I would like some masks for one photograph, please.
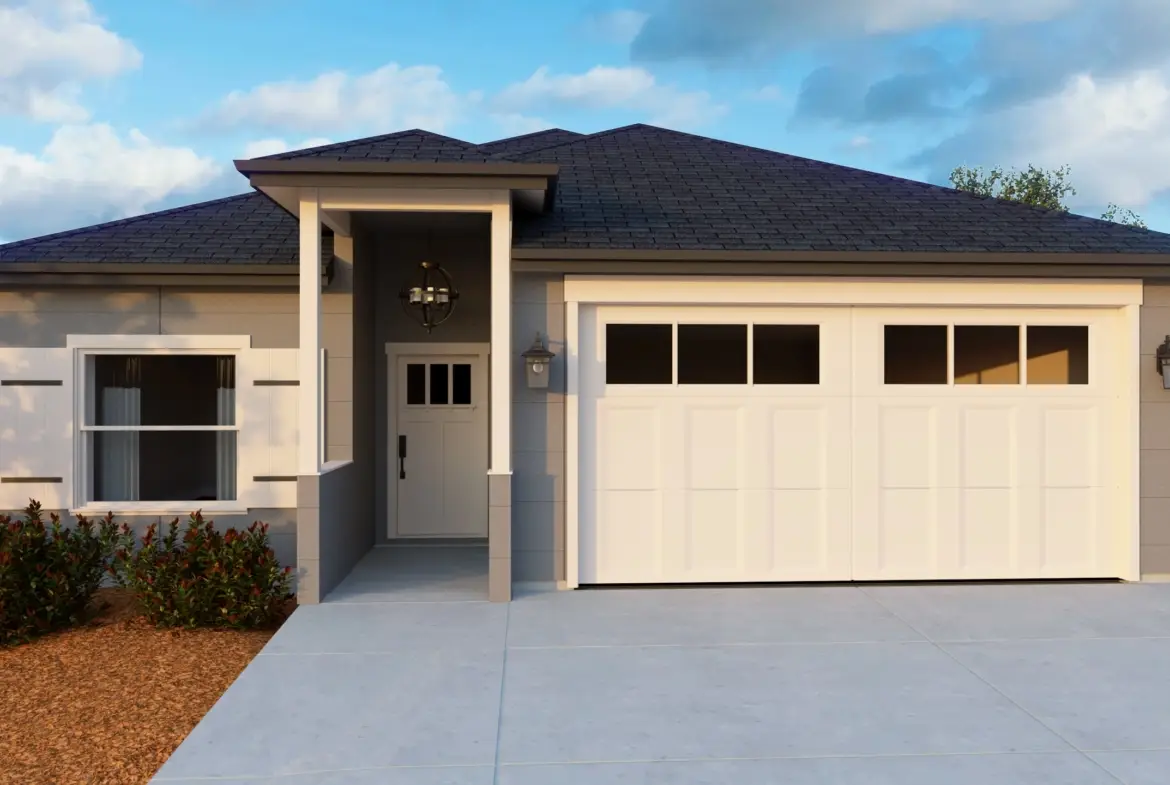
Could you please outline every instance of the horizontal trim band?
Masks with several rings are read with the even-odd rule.
[[[63,380],[36,380],[32,379],[28,380],[8,379],[4,380],[0,380],[0,386],[63,386]]]
[[[7,484],[23,484],[46,483],[63,483],[63,477],[14,477],[4,477],[0,478],[0,483]]]
[[[254,482],[296,482],[298,478],[296,475],[259,475],[252,478]]]
[[[253,386],[299,386],[299,380],[253,380]]]

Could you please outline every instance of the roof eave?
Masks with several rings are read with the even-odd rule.
[[[234,161],[235,168],[242,174],[249,177],[254,174],[343,174],[366,175],[421,175],[442,176],[446,175],[502,177],[536,177],[553,178],[559,174],[559,166],[555,164],[537,164],[506,162],[433,162],[407,161],[358,161],[312,158],[285,160],[241,159]]]
[[[1009,265],[1014,264],[1092,265],[1115,264],[1162,266],[1170,265],[1170,252],[1138,252],[1121,250],[1105,252],[985,251],[894,251],[872,250],[829,251],[819,250],[746,250],[740,251],[720,249],[701,250],[527,247],[512,247],[513,260],[540,261],[570,261],[713,262],[801,262],[846,263],[859,262],[904,263]]]

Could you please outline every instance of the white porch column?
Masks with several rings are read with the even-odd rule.
[[[299,205],[299,348],[298,358],[299,380],[298,422],[299,430],[298,475],[317,475],[322,465],[321,408],[322,370],[320,360],[321,332],[321,234],[319,196],[317,189],[301,189]]]
[[[491,268],[490,397],[491,445],[489,474],[511,474],[512,430],[511,384],[512,380],[512,276],[510,255],[512,236],[512,224],[510,202],[493,206],[491,217]]]
[[[490,308],[491,316],[490,349],[490,460],[488,483],[489,601],[506,602],[511,599],[512,577],[512,518],[511,514],[512,464],[512,374],[513,368],[512,323],[511,218],[510,197],[506,192],[502,199],[492,206],[490,236]]]

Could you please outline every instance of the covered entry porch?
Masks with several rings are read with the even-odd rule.
[[[370,163],[256,160],[236,162],[254,185],[298,217],[300,230],[297,566],[298,601],[304,605],[320,602],[350,576],[356,584],[380,571],[409,577],[415,557],[425,573],[428,554],[459,552],[462,567],[484,578],[478,597],[507,602],[511,597],[512,374],[521,361],[513,347],[511,245],[513,210],[540,209],[555,167],[489,163],[461,169],[458,178],[437,165]],[[420,262],[440,262],[454,271],[460,296],[454,318],[432,330],[409,321],[398,294],[418,277]],[[352,358],[330,359],[322,337],[347,317],[328,306],[335,279],[322,276],[322,239],[331,234],[335,256],[349,267],[352,308],[345,328],[352,330]],[[428,541],[432,547],[391,547],[418,540]],[[336,445],[339,430],[350,433],[348,445]],[[424,400],[414,401],[416,383],[422,379]],[[457,424],[462,430],[453,438],[444,430]],[[476,582],[470,572],[461,576],[467,587]],[[433,392],[444,385],[442,401]]]

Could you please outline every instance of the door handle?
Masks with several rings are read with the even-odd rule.
[[[405,465],[404,464],[407,453],[407,439],[406,435],[399,434],[398,439],[399,478],[400,479],[406,479]]]

